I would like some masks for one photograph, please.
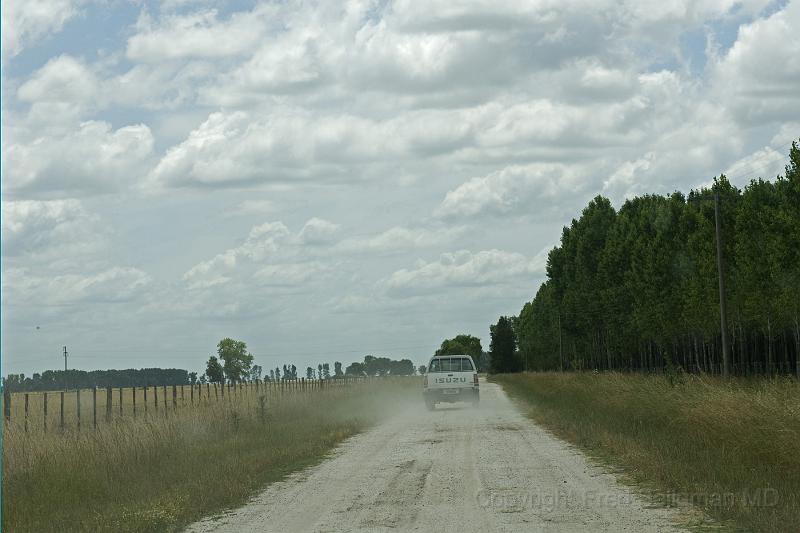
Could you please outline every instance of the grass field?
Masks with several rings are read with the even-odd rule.
[[[596,457],[623,469],[627,478],[640,484],[653,498],[667,504],[691,502],[728,529],[751,531],[797,531],[800,523],[800,382],[789,378],[770,380],[724,380],[702,376],[686,376],[671,383],[666,377],[613,373],[527,373],[512,375],[500,375],[492,377],[527,410],[529,416],[561,437],[578,445]]]
[[[407,399],[417,400],[419,380],[410,378],[378,380],[342,387],[268,395],[251,394],[159,415],[138,418],[124,417],[95,431],[57,433],[7,431],[4,436],[3,456],[3,531],[172,531],[200,517],[242,503],[259,488],[321,458],[337,444],[395,410]]]

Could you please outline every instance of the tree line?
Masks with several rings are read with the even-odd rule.
[[[505,371],[571,369],[621,369],[638,370],[680,368],[687,371],[720,372],[722,359],[715,230],[715,194],[719,197],[722,258],[732,372],[741,373],[800,372],[800,148],[793,141],[784,175],[773,180],[753,179],[743,190],[733,186],[723,174],[711,186],[666,196],[651,194],[630,198],[617,210],[602,196],[595,197],[562,232],[559,244],[548,253],[546,279],[516,317],[501,317],[492,328],[492,354]]]
[[[206,365],[206,372],[199,377],[202,382],[236,382],[260,379],[267,381],[299,380],[297,367],[293,364],[285,364],[270,370],[262,375],[263,369],[258,365],[253,365],[253,356],[249,353],[245,342],[227,338],[220,341],[217,347],[217,355],[209,358]],[[316,368],[309,366],[306,369],[305,379],[338,379],[348,376],[414,375],[416,371],[413,362],[408,359],[395,360],[385,357],[377,357],[367,354],[362,362],[353,362],[343,371],[341,362],[335,361],[332,374],[329,363],[319,363]]]
[[[272,381],[299,380],[297,367],[293,364],[285,364],[265,372],[262,366],[253,363],[255,357],[248,351],[246,342],[225,338],[218,343],[216,355],[210,356],[206,363],[206,370],[200,373],[179,369],[146,368],[142,369],[84,371],[80,370],[49,370],[27,377],[23,374],[10,374],[3,379],[3,387],[12,392],[51,391],[51,390],[100,387],[133,387],[194,384],[199,383],[238,383],[257,380]],[[346,376],[383,376],[414,375],[417,370],[410,359],[394,360],[390,358],[367,355],[362,362],[353,362],[344,370],[341,362],[335,361],[332,372],[329,363],[319,363],[316,368],[310,366],[306,368],[305,379],[340,379]]]
[[[3,381],[3,387],[12,392],[21,391],[31,392],[36,391],[49,391],[53,390],[100,387],[130,387],[174,385],[187,384],[191,383],[189,371],[181,369],[143,368],[141,369],[103,370],[84,371],[80,370],[48,370],[28,376],[24,374],[9,374]]]

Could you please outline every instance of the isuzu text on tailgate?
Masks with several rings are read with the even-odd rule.
[[[449,355],[445,356],[435,356],[430,360],[427,373],[424,378],[423,394],[428,409],[433,410],[437,402],[471,402],[474,407],[479,406],[479,385],[478,376],[474,362],[469,355]]]

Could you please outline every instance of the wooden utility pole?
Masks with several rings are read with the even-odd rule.
[[[65,346],[63,347],[64,365],[64,391],[67,391],[67,362],[68,354],[67,347]]]
[[[563,358],[562,335],[560,311],[559,309],[558,316],[559,342],[559,370],[563,373]]]
[[[722,357],[723,363],[722,373],[724,377],[728,377],[730,373],[730,355],[728,343],[727,327],[726,298],[724,275],[724,265],[722,249],[721,223],[720,210],[719,205],[720,201],[719,192],[717,191],[714,196],[715,218],[716,245],[718,273],[719,299]]]

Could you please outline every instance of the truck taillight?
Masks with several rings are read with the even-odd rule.
[[[476,386],[480,385],[479,384],[478,374],[476,373],[474,373],[473,376],[473,384]]]

